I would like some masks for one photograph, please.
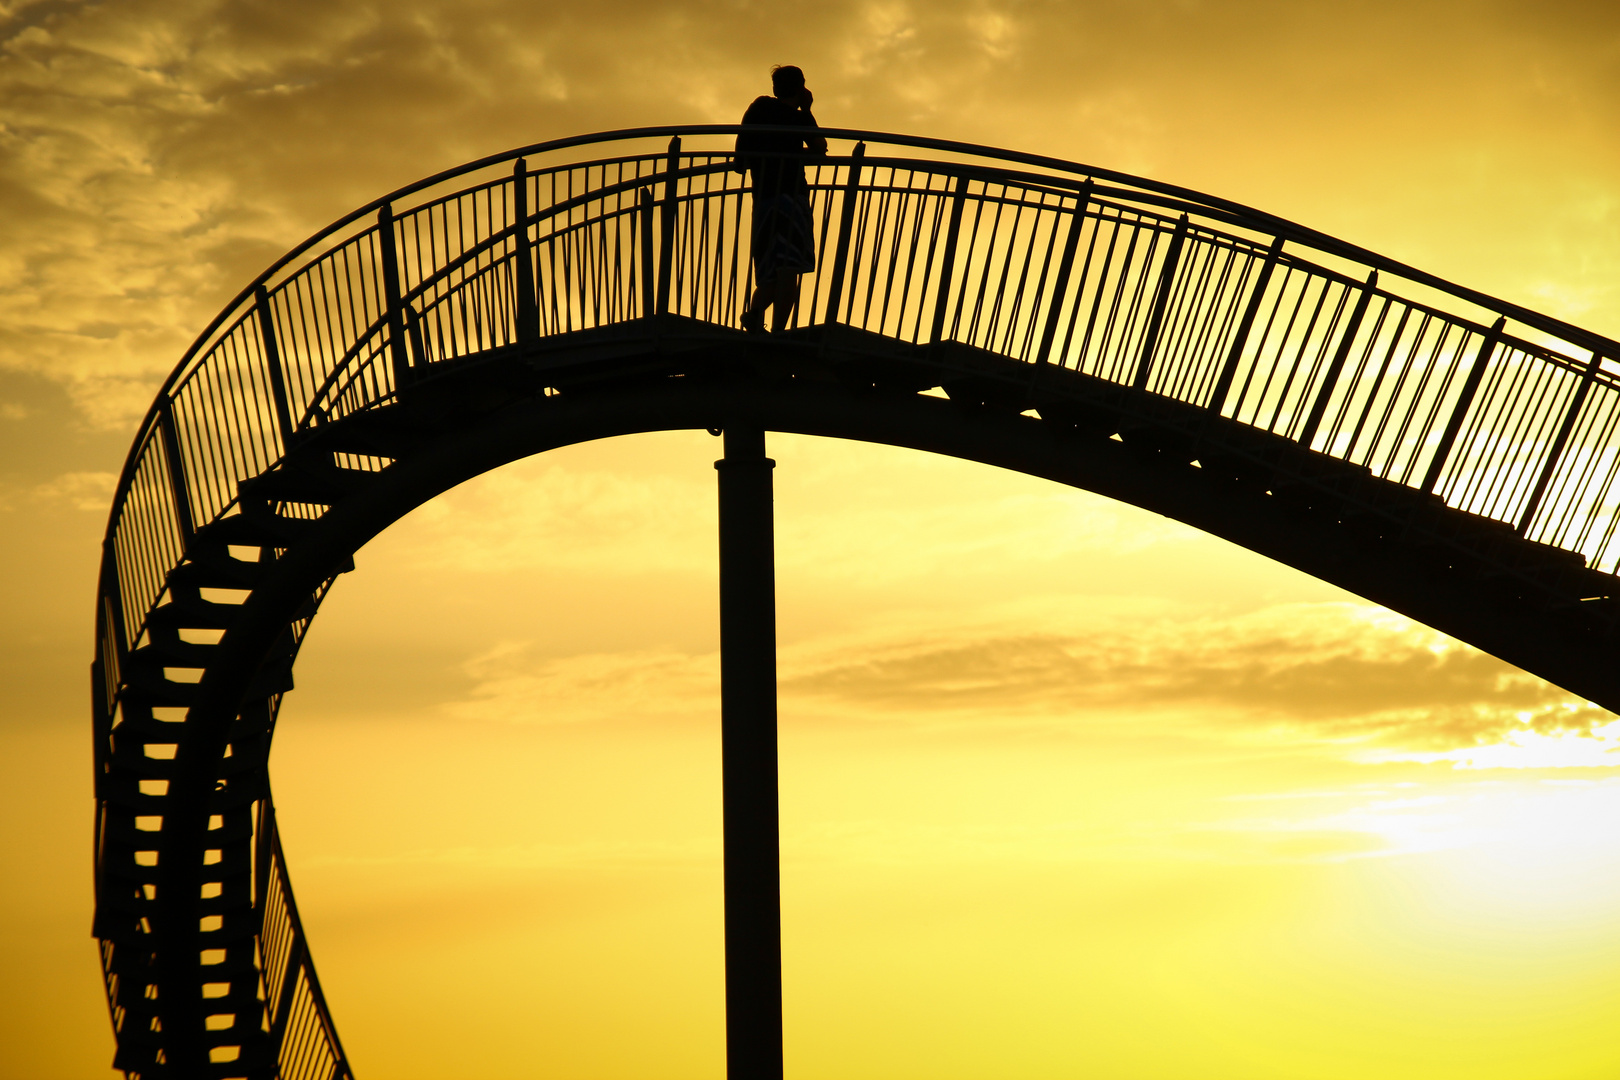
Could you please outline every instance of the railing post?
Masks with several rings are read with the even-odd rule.
[[[108,706],[110,710],[117,705],[118,692],[129,647],[121,589],[118,574],[116,545],[104,541],[101,578],[102,614],[107,621],[105,640],[111,651],[110,658],[114,669],[105,673],[108,677]],[[104,752],[105,747],[97,746],[98,755]]]
[[[677,187],[675,174],[678,169],[681,140],[678,135],[670,139],[665,175],[663,199],[660,208],[660,248],[659,253],[656,302],[656,313],[668,314],[676,219],[676,197]]]
[[[1205,408],[1216,416],[1220,414],[1231,386],[1245,346],[1284,243],[1284,237],[1278,234],[1269,247],[1249,299],[1234,335],[1228,354]]]
[[[254,887],[253,906],[258,913],[259,933],[262,937],[264,916],[269,893],[269,877],[272,870],[272,839],[271,834],[274,829],[274,810],[268,795],[260,800],[257,818],[254,852]]]
[[[1420,490],[1427,494],[1433,492],[1497,343],[1497,339],[1505,324],[1506,316],[1501,316],[1485,334],[1450,418],[1432,457]]]
[[[1309,449],[1324,416],[1334,390],[1377,284],[1378,272],[1373,269],[1364,285],[1319,390],[1298,441],[1301,446]]]
[[[859,142],[852,152],[841,208],[838,240],[835,253],[826,311],[826,322],[840,322],[838,310],[841,304],[859,180],[866,147],[865,142]]]
[[[516,298],[516,331],[519,344],[525,347],[534,345],[539,338],[537,300],[528,231],[528,214],[525,158],[518,158],[514,165],[514,235],[516,270],[515,280]]]
[[[1089,204],[1092,181],[1089,177],[1077,193],[1075,209],[1071,217],[1047,314],[1035,360],[1037,364],[1047,363],[1062,313],[1061,304],[1067,288],[1080,234],[1083,229],[1086,208]]]
[[[959,231],[965,203],[968,179],[965,173],[957,177],[942,262],[940,278],[936,293],[935,307],[929,342],[934,344],[942,340],[944,323],[949,302],[949,292],[952,281]]]
[[[378,212],[378,229],[387,325],[389,329],[389,351],[392,364],[396,394],[400,392],[409,379],[410,365],[403,324],[399,268],[391,205],[385,203]]]
[[[1178,222],[1172,237],[1160,275],[1133,385],[1137,389],[1146,389],[1150,375],[1159,335],[1189,224],[1188,216],[1184,213]]]
[[[407,339],[419,364],[425,365],[431,362],[431,357],[427,349],[422,330],[421,317],[407,305],[403,310]]]
[[[1515,530],[1520,537],[1526,534],[1555,472],[1601,364],[1602,354],[1594,351],[1574,397],[1569,406],[1539,477]]]
[[[190,548],[194,532],[194,520],[189,497],[189,487],[186,477],[170,401],[166,399],[161,406],[159,416],[159,431],[176,508],[177,522],[185,547]]]
[[[643,317],[650,317],[656,309],[656,277],[654,231],[654,197],[650,188],[645,187],[638,189],[637,210],[639,241],[639,257],[641,312]]]
[[[281,360],[272,307],[265,286],[261,283],[255,288],[255,306],[261,341],[261,348],[265,359],[273,403],[284,450],[289,447],[294,435],[294,428]]]

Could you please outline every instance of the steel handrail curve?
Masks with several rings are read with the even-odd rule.
[[[534,222],[592,202],[600,202],[613,194],[660,181],[665,182],[725,171],[725,163],[690,167],[634,179],[594,190],[561,203],[552,208],[529,215],[526,221]],[[440,281],[453,270],[492,248],[495,244],[517,232],[519,226],[514,223],[465,250],[459,258],[436,269],[432,275],[410,290],[405,299],[415,297]],[[387,319],[386,312],[355,337],[353,344],[338,361],[323,384],[311,397],[311,405],[322,399],[333,382],[342,378],[341,367],[375,338]],[[1502,339],[1527,353],[1533,353],[1566,369],[1576,369],[1576,362],[1519,339],[1501,334]],[[1355,281],[1350,277],[1290,255],[1288,264],[1323,278],[1348,285]],[[434,202],[407,211],[413,217],[430,211],[432,207],[444,204],[472,192],[491,189],[506,183],[505,178],[444,196]],[[1481,332],[1484,328],[1476,322],[1408,300],[1401,300],[1406,306],[1423,309],[1476,332]],[[963,169],[952,163],[936,173],[943,176],[989,175],[980,169]],[[1148,224],[1157,232],[1164,232],[1170,227],[1164,219],[1153,222],[1144,221],[1140,210],[1132,208],[1139,224]],[[1201,238],[1211,242],[1240,243],[1239,239],[1201,230]],[[974,197],[978,205],[1007,201],[984,192]],[[375,231],[373,227],[346,240],[343,247],[354,245]],[[314,417],[307,411],[299,418],[298,427],[303,427]],[[687,203],[701,196],[689,190],[680,200]],[[1399,300],[1394,294],[1381,289],[1375,294],[1386,299]],[[277,287],[278,296],[297,278],[292,278]],[[653,155],[637,155],[636,161],[652,161]],[[565,168],[584,168],[586,164],[573,164]],[[1601,373],[1600,381],[1610,381],[1606,373]],[[905,160],[905,164],[915,167],[919,162]],[[862,188],[863,193],[883,188]],[[540,237],[538,243],[556,237]],[[1252,251],[1255,245],[1245,244]],[[1029,174],[1019,174],[1020,180]],[[234,326],[241,326],[240,318]]]
[[[445,278],[516,235],[519,230],[586,206],[615,194],[621,194],[646,187],[652,176],[619,182],[575,197],[530,214],[521,222],[514,221],[464,250],[453,260],[437,268],[433,276],[426,278],[400,296],[401,303],[408,306]],[[387,325],[389,313],[385,311],[364,329],[334,365],[326,380],[311,395],[311,404],[300,419],[299,427],[303,428],[317,415],[316,402],[327,396],[327,391],[342,374],[346,363],[354,359]],[[726,171],[729,164],[686,167],[673,173],[657,175],[658,183]],[[505,184],[509,178],[502,178],[485,185],[448,194],[440,202],[459,198],[473,191]],[[623,216],[640,212],[637,207],[614,210],[611,216]],[[570,229],[582,227],[603,219],[591,220],[570,225]],[[352,240],[376,231],[379,226],[373,225]],[[483,273],[499,263],[493,263],[479,271]],[[277,289],[278,294],[288,283],[284,282]],[[510,253],[501,261],[508,261],[513,257]],[[550,239],[558,234],[554,233],[540,240]],[[415,208],[411,213],[418,213],[423,208]]]
[[[178,401],[180,391],[194,374],[203,370],[201,366],[187,368],[197,356],[196,351],[234,310],[239,309],[246,297],[287,264],[293,252],[288,255],[261,276],[255,284],[244,290],[233,304],[218,316],[211,327],[193,346],[186,359],[171,373],[166,392],[154,405],[145,422],[121,477],[109,531],[109,538],[120,524],[118,514],[146,449],[153,445],[152,428],[165,409]],[[523,226],[595,202],[601,202],[614,194],[658,183],[669,184],[703,175],[726,172],[728,162],[713,163],[714,153],[709,153],[710,162],[703,165],[674,169],[635,178],[588,192],[527,216]],[[309,406],[295,424],[297,428],[305,428],[314,418],[318,405],[335,381],[349,381],[342,378],[342,369],[369,343],[373,343],[391,315],[387,304],[378,304],[381,315],[355,336],[354,342],[338,359],[322,384],[310,395]],[[889,159],[873,158],[874,163],[886,161],[897,167],[902,164],[914,170],[920,164],[930,166],[934,175],[961,178],[968,176],[993,177],[1005,187],[1008,180],[1035,181],[1050,186],[1048,190],[1068,190],[1071,184],[1061,182],[1067,178],[1055,178],[1008,171],[999,174],[968,163],[921,162],[911,159]],[[515,222],[469,247],[454,262],[434,268],[432,274],[410,290],[406,298],[416,297],[460,266],[476,258],[519,231],[519,224]],[[446,205],[471,193],[494,190],[506,184],[509,178],[501,177],[467,189],[447,194],[434,201],[412,208],[399,218],[429,214],[434,207]],[[1501,339],[1527,353],[1536,355],[1568,370],[1576,370],[1579,366],[1577,362],[1525,341],[1498,333]],[[1373,294],[1388,300],[1397,300],[1409,307],[1427,311],[1478,333],[1484,328],[1473,321],[1408,300],[1404,300],[1385,290],[1379,289]],[[1348,285],[1354,283],[1352,278],[1289,254],[1288,265],[1304,270],[1314,276]],[[593,162],[571,163],[536,172],[536,176],[568,169],[578,169],[627,161],[656,163],[658,155],[641,154],[621,159],[598,159]],[[306,251],[321,237],[331,235],[345,224],[354,224],[369,208],[389,205],[386,199],[376,201],[342,219],[296,249]],[[373,225],[361,232],[349,237],[339,247],[328,250],[307,266],[318,267],[335,252],[357,247],[368,237],[376,233],[379,226]],[[212,339],[217,343],[226,340],[229,335],[244,327],[249,318],[256,314],[263,316],[264,312],[253,306],[245,309],[225,333]],[[1148,225],[1157,233],[1164,233],[1169,227],[1167,220],[1162,218],[1149,222],[1139,208],[1118,207],[1121,213],[1129,209],[1140,225]],[[1206,230],[1200,230],[1202,236],[1211,242],[1243,243],[1252,253],[1258,246],[1235,237],[1228,237]],[[1005,201],[984,191],[975,196],[975,204],[980,206]],[[299,277],[295,276],[278,283],[274,296],[280,297]],[[440,175],[440,177],[462,175],[482,164],[474,163]],[[400,189],[407,192],[425,189],[435,177]],[[1593,372],[1600,382],[1607,383],[1613,378],[1608,373],[1595,368]],[[703,196],[689,189],[680,201],[689,202]],[[511,153],[487,159],[482,162],[507,160]],[[577,145],[583,140],[561,140],[558,145]],[[860,189],[862,194],[883,189],[874,186]],[[1088,185],[1081,184],[1073,187],[1073,191],[1089,190]],[[186,497],[183,490],[177,490],[174,495],[178,499]],[[228,499],[216,509],[223,510],[231,504]],[[848,162],[852,159],[837,158],[831,160]],[[1021,155],[1004,155],[1015,158],[1029,158]],[[926,144],[931,140],[912,140]],[[936,192],[937,197],[943,197],[944,192]],[[960,286],[966,289],[965,277]],[[541,237],[537,243],[551,238]],[[1315,378],[1314,370],[1307,378]],[[203,358],[213,354],[211,349]],[[853,302],[853,292],[848,298]]]
[[[1563,321],[1440,278],[1380,254],[1238,202],[1119,171],[1052,157],[957,141],[851,128],[822,128],[824,137],[911,147],[1013,162],[1126,184],[1121,193],[1167,197],[1166,207],[1204,208],[1231,216],[1231,223],[1249,225],[1380,270],[1387,271],[1611,357],[1620,357],[1620,343]],[[533,143],[474,160],[402,186],[341,216],[281,256],[245,287],[202,330],[156,393],[156,399],[137,430],[136,447],[154,424],[160,407],[191,361],[227,319],[283,268],[329,237],[398,200],[456,178],[523,157],[614,141],[695,135],[738,135],[740,125],[672,125],[619,129]],[[118,490],[121,496],[129,470],[127,462]],[[799,129],[761,128],[797,134]],[[656,153],[635,156],[656,159]]]

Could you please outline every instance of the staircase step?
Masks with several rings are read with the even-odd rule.
[[[137,667],[156,669],[168,666],[179,667],[206,667],[217,655],[217,645],[205,644],[182,641],[176,636],[161,634],[152,638],[151,643],[131,651],[125,659],[130,671]]]
[[[177,682],[165,678],[161,668],[142,666],[128,669],[125,674],[126,687],[138,690],[150,704],[160,707],[172,707],[189,708],[197,697],[197,684]]]
[[[369,486],[376,474],[338,468],[334,465],[302,466],[295,463],[285,463],[281,467],[243,482],[239,488],[243,497],[274,502],[285,502],[330,505]]]
[[[195,545],[187,552],[191,559],[172,570],[169,578],[171,589],[177,585],[192,590],[204,588],[251,589],[264,577],[268,563],[248,562],[208,548],[212,546]]]
[[[189,597],[182,594],[168,604],[153,610],[148,617],[148,625],[166,630],[190,629],[228,629],[235,621],[240,609],[240,605],[215,603],[204,599]]]
[[[229,545],[252,547],[292,547],[316,526],[316,522],[265,513],[240,513],[214,521],[199,528],[194,536],[194,544],[222,549]]]

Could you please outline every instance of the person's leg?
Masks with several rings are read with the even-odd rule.
[[[764,330],[764,310],[772,304],[774,288],[761,284],[756,286],[742,319],[743,329],[755,332]]]
[[[799,275],[788,269],[779,269],[775,278],[770,302],[773,308],[772,330],[779,333],[786,329],[799,296]]]

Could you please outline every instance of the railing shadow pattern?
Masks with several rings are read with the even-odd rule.
[[[953,341],[1031,365],[1063,367],[1273,433],[1564,550],[1609,573],[1620,563],[1614,532],[1620,520],[1620,345],[1241,206],[1122,174],[985,148],[861,132],[829,132],[851,152],[806,160],[819,250],[794,325],[841,324],[921,348]],[[97,762],[99,793],[98,924],[115,1028],[154,1023],[154,1005],[120,952],[148,956],[150,881],[128,871],[143,825],[163,816],[165,698],[131,691],[130,656],[152,641],[198,530],[237,514],[241,484],[270,472],[305,432],[393,402],[403,387],[500,351],[667,313],[734,329],[751,291],[749,189],[729,150],[733,127],[616,132],[527,148],[432,177],[345,217],[279,261],[217,317],[172,374],[140,429],[120,482],[108,530],[98,604]],[[228,808],[251,859],[256,948],[224,993],[262,1004],[250,1039],[238,1023],[216,1036],[221,1077],[258,1037],[285,1077],[346,1077],[349,1072],[309,962],[262,781],[255,799]],[[281,696],[257,700],[265,754]],[[282,507],[287,517],[319,517],[322,506]],[[263,756],[236,767],[264,769]]]

